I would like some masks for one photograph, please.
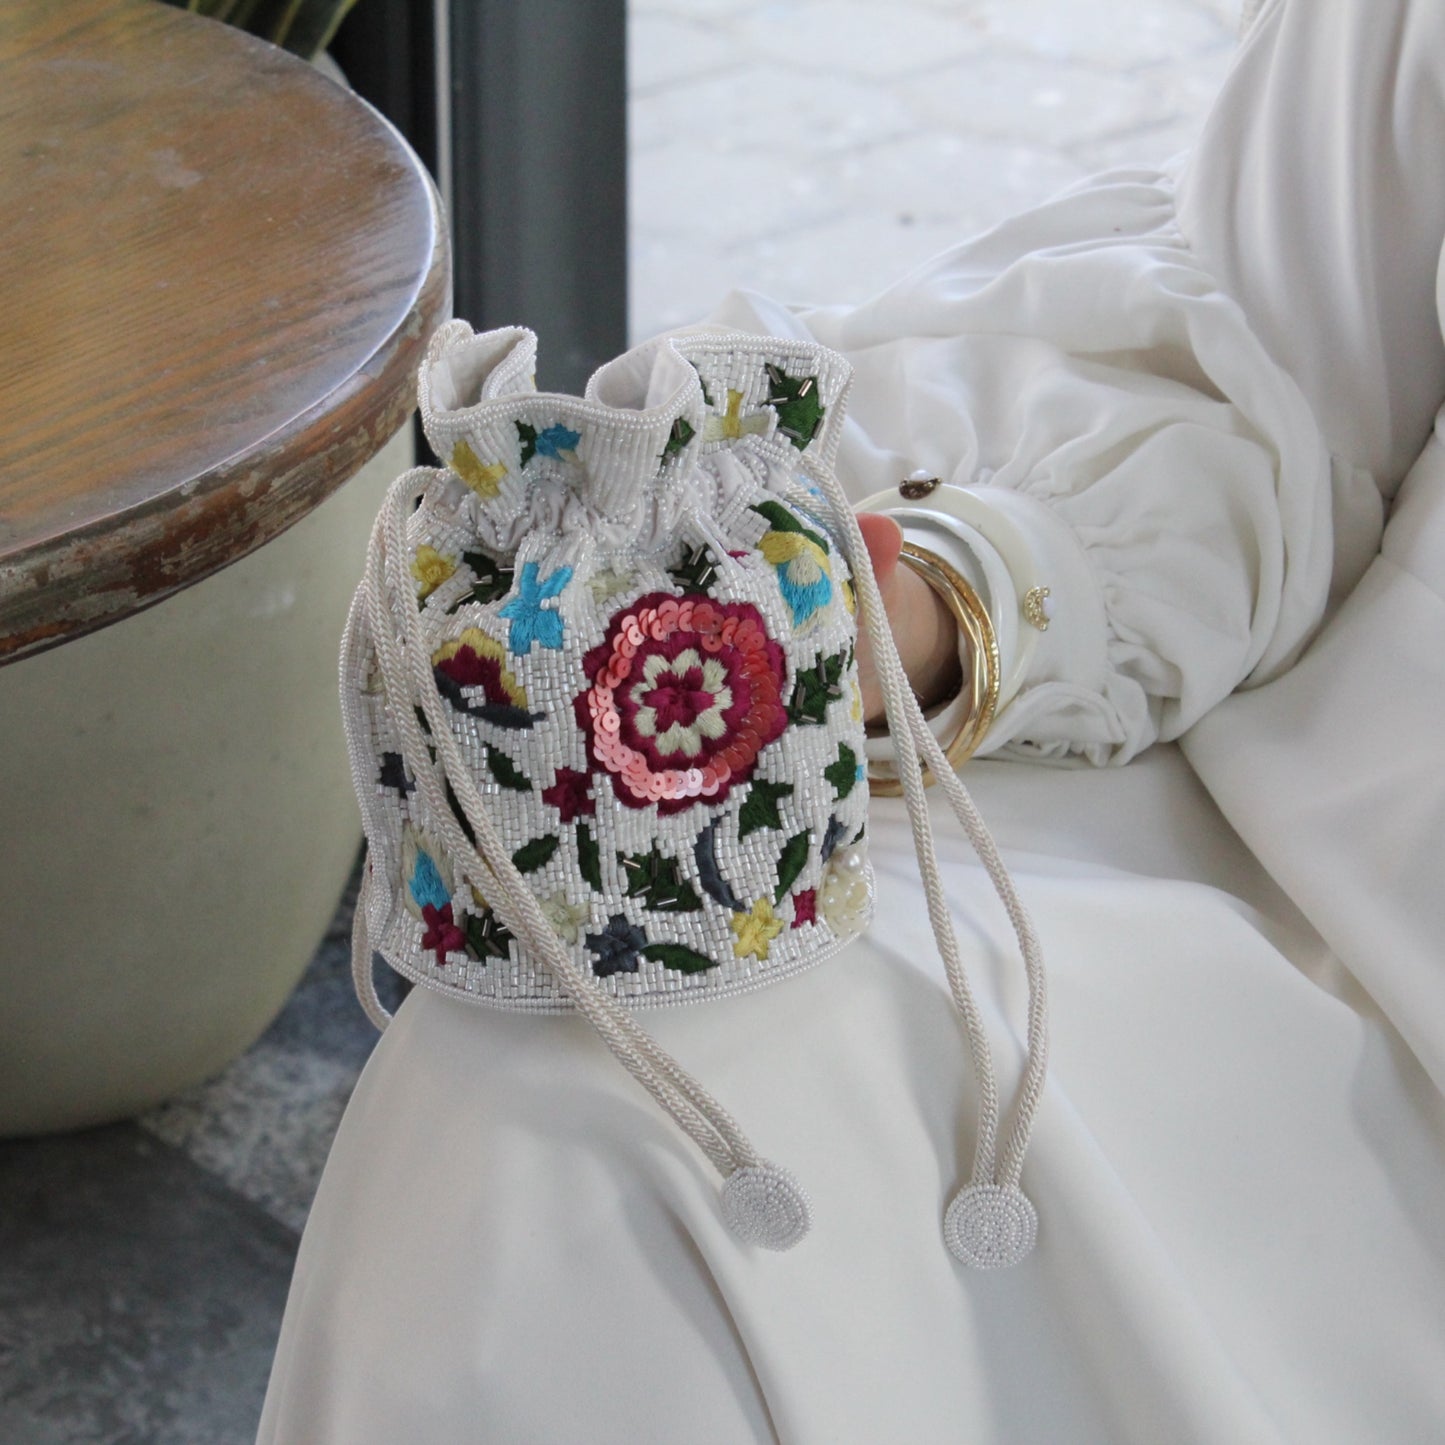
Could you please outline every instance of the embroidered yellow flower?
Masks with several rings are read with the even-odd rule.
[[[502,478],[507,474],[507,468],[503,463],[483,464],[467,442],[463,440],[457,443],[452,452],[450,462],[451,469],[473,490],[485,499],[493,499],[498,495]]]
[[[444,556],[428,544],[422,544],[418,549],[409,569],[419,584],[419,597],[423,600],[455,574],[459,563]]]
[[[770,941],[784,930],[784,920],[776,916],[772,903],[764,897],[757,900],[749,913],[736,912],[730,920],[731,927],[737,937],[734,944],[735,957],[741,958],[752,955],[764,960],[768,957]]]
[[[563,893],[559,892],[539,900],[542,912],[562,940],[570,945],[576,943],[581,926],[589,920],[590,910],[586,905],[574,904]]]
[[[726,411],[722,417],[713,415],[706,417],[704,425],[704,440],[735,440],[747,434],[760,434],[766,431],[771,419],[766,412],[754,413],[746,417],[741,416],[742,392],[728,388]]]
[[[830,601],[834,592],[828,552],[803,531],[775,530],[765,534],[758,543],[758,549],[774,568],[780,591],[791,612],[796,633],[806,632],[818,621],[821,611]]]
[[[465,700],[460,688],[482,688],[487,703],[497,707],[523,709],[528,708],[528,696],[525,688],[505,665],[508,655],[502,643],[477,628],[465,628],[457,637],[443,644],[432,655],[431,660],[441,691],[457,705],[464,705]]]

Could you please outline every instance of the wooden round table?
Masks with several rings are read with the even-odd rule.
[[[128,1114],[216,1069],[253,1039],[282,1002],[326,926],[359,836],[335,705],[335,649],[381,483],[408,461],[414,373],[430,332],[449,310],[449,260],[433,185],[403,140],[365,104],[310,66],[232,29],[147,0],[0,0],[0,665],[0,794],[6,797],[0,852],[0,1132],[30,1132]]]

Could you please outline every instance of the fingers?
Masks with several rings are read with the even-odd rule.
[[[903,541],[902,528],[890,517],[877,513],[858,513],[857,519],[880,590],[887,594],[896,570]]]

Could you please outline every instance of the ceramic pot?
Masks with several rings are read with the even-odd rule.
[[[289,996],[327,927],[358,849],[360,832],[337,704],[337,651],[349,601],[362,569],[369,529],[387,484],[412,461],[409,424],[362,471],[301,522],[245,558],[144,613],[0,670],[0,793],[5,821],[0,840],[0,1135],[34,1134],[130,1117],[218,1071],[261,1034]]]

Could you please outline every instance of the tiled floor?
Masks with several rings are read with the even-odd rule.
[[[1234,29],[1228,0],[736,0],[635,0],[631,7],[633,333],[639,337],[703,314],[734,284],[796,301],[857,301],[936,250],[1107,164],[1160,160],[1186,145],[1228,62]],[[375,1035],[350,996],[346,899],[298,994],[261,1040],[222,1076],[142,1120],[68,1138],[0,1144],[0,1445],[242,1445],[254,1431],[297,1238],[334,1129]]]
[[[634,338],[694,320],[736,285],[790,301],[857,302],[944,247],[1107,165],[1163,160],[1186,146],[1233,52],[1236,6],[1215,0],[889,0],[633,0],[631,7],[632,167],[631,314]]]

